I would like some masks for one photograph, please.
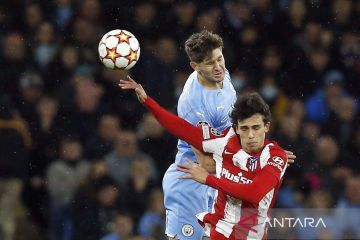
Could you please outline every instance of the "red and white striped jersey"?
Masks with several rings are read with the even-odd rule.
[[[259,152],[255,154],[250,154],[244,151],[241,146],[240,140],[232,127],[222,133],[207,126],[203,126],[202,130],[203,134],[203,151],[212,153],[216,163],[217,178],[221,180],[223,185],[232,183],[241,184],[251,184],[261,171],[265,171],[275,176],[278,181],[275,187],[271,189],[258,201],[254,202],[238,199],[220,190],[217,191],[212,213],[200,213],[196,216],[203,225],[211,228],[211,239],[266,239],[266,222],[269,211],[273,205],[287,165],[287,159],[285,151],[279,147],[277,143],[273,141],[265,140],[264,148]],[[230,188],[229,193],[236,192],[236,184],[232,189]],[[266,179],[261,180],[266,182]]]
[[[197,216],[200,222],[207,226],[211,227],[210,239],[214,240],[231,239],[266,239],[266,224],[269,211],[273,205],[287,165],[287,158],[284,150],[278,146],[276,142],[265,140],[263,149],[259,152],[254,154],[249,154],[242,149],[239,137],[235,132],[233,128],[228,128],[224,132],[220,132],[208,126],[196,127],[184,120],[168,112],[160,106],[151,98],[148,96],[144,104],[153,114],[162,126],[164,126],[168,131],[196,148],[205,152],[212,153],[216,163],[217,177],[210,175],[206,178],[206,184],[218,190],[212,213],[199,213]]]

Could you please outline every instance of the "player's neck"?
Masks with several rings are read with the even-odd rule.
[[[258,148],[256,149],[247,149],[246,145],[244,148],[243,146],[243,149],[244,151],[251,155],[255,155],[259,153],[264,149],[265,145],[265,141],[264,140],[264,144]]]
[[[244,147],[244,151],[249,154],[251,155],[255,155],[259,153],[263,150],[263,147],[260,148],[256,150],[252,149],[245,149]]]
[[[197,74],[199,83],[207,89],[213,90],[216,89],[222,89],[223,85],[223,84],[222,80],[221,82],[216,82],[210,81],[205,78],[199,74]]]

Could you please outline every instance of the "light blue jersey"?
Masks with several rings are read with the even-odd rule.
[[[167,211],[166,234],[172,237],[177,236],[178,239],[192,239],[197,240],[202,238],[203,234],[203,229],[198,223],[195,214],[209,210],[209,206],[212,202],[213,191],[208,186],[197,183],[196,181],[179,179],[184,173],[176,170],[176,163],[187,163],[185,159],[197,160],[192,150],[190,145],[179,139],[178,146],[178,154],[177,152],[175,163],[171,165],[165,174],[163,181],[164,199],[165,207]],[[236,93],[231,83],[229,72],[226,70],[222,89],[209,90],[199,83],[196,70],[188,78],[178,102],[178,116],[186,120],[190,123],[194,125],[205,122],[216,129],[223,130],[231,125],[229,114],[236,99]]]
[[[185,84],[181,95],[178,102],[178,116],[184,119],[193,125],[196,125],[200,122],[207,122],[212,127],[222,131],[231,125],[229,114],[236,99],[236,93],[232,85],[229,73],[226,70],[222,89],[212,90],[207,89],[202,85],[199,82],[197,78],[197,73],[195,70],[189,77]],[[177,145],[178,149],[175,162],[178,163],[186,163],[185,158],[196,159],[190,145],[185,142],[186,141],[179,140]]]

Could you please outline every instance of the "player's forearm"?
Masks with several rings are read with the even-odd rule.
[[[210,173],[215,173],[216,171],[216,165],[215,161],[212,156],[213,155],[206,154],[194,148],[192,148],[193,152],[194,152],[196,157],[199,162],[200,166],[201,166],[205,169]]]
[[[212,175],[209,175],[206,180],[206,184],[235,198],[245,201],[253,203],[257,203],[272,189],[276,187],[277,181],[276,177],[266,171],[262,171],[253,181],[253,182],[249,184],[245,184],[237,183],[224,179],[220,179]]]
[[[155,117],[162,126],[168,131],[180,139],[185,141],[189,144],[202,151],[202,133],[201,129],[192,125],[186,121],[167,111],[158,104],[153,99],[148,96],[144,104],[148,109]]]

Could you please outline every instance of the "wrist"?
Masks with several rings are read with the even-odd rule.
[[[151,105],[152,100],[153,101],[148,95],[142,103],[143,105],[148,106],[150,103]]]
[[[208,174],[207,178],[206,176],[205,184],[211,186],[212,186],[212,184],[216,178],[214,175],[210,174]]]

